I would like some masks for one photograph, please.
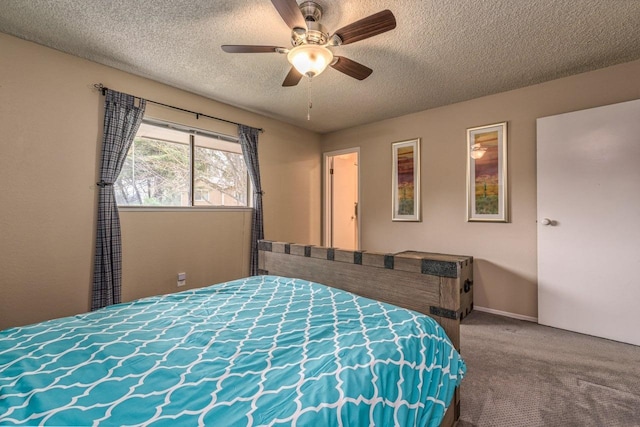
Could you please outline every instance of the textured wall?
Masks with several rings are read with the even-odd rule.
[[[266,129],[260,138],[260,157],[263,175],[266,237],[273,239],[320,243],[320,137],[311,132],[100,65],[0,33],[0,328],[88,311],[94,247],[97,163],[100,153],[103,99],[91,86],[100,82],[116,90]],[[251,217],[248,212],[125,212],[121,213],[123,232],[123,296],[125,300],[149,295],[176,291],[176,272],[187,271],[187,287],[202,286],[247,274],[248,238]],[[148,112],[154,116],[233,134],[235,127],[169,110],[150,107]]]
[[[260,155],[265,195],[265,233],[270,240],[320,244],[320,152],[361,146],[362,200],[362,248],[390,252],[408,249],[473,255],[475,259],[476,305],[529,316],[537,316],[536,249],[535,118],[640,98],[640,62],[634,62],[322,136],[122,72],[33,44],[0,33],[0,328],[87,311],[91,283],[95,210],[95,189],[103,100],[91,87],[98,82],[125,92],[264,128],[266,132],[261,135]],[[187,270],[189,287],[244,275],[248,216],[244,213],[122,212],[125,299],[176,290],[174,273]],[[465,128],[507,120],[509,124],[509,165],[511,222],[507,224],[465,223]],[[422,137],[422,223],[392,223],[390,219],[391,179],[391,142]],[[154,109],[154,116],[230,133],[230,128]],[[243,236],[230,242],[228,235]]]
[[[409,249],[432,252],[472,255],[474,259],[475,305],[530,317],[537,317],[536,170],[536,118],[640,98],[640,60],[625,64],[431,110],[404,116],[323,136],[323,152],[359,146],[362,183],[361,193],[362,249],[393,252]],[[507,223],[466,223],[466,128],[508,120],[508,171],[511,221]],[[391,142],[422,137],[422,223],[391,222]]]

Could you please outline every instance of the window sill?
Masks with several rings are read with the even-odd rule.
[[[212,212],[245,212],[252,211],[253,207],[215,206],[199,206],[191,207],[187,206],[183,207],[173,206],[168,206],[164,207],[158,206],[118,206],[118,212],[199,212],[203,211]]]

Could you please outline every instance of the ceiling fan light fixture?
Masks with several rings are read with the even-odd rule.
[[[305,75],[311,78],[320,74],[333,62],[333,53],[327,48],[323,46],[310,44],[306,44],[295,47],[288,52],[287,59],[293,65],[300,74]]]

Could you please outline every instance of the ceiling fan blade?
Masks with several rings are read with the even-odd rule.
[[[359,80],[363,80],[367,78],[373,71],[373,70],[363,65],[345,57],[337,56],[333,57],[338,60],[330,66],[331,67],[349,76]]]
[[[375,14],[374,14],[339,29],[335,33],[342,41],[343,45],[356,42],[391,30],[396,27],[396,21],[392,12],[388,10],[384,10]]]
[[[301,28],[306,30],[307,27],[305,19],[301,12],[296,0],[271,0],[274,6],[286,24],[291,28]]]
[[[247,45],[221,45],[222,50],[228,53],[274,53],[278,52],[278,49],[285,49],[275,46],[269,46]]]
[[[282,85],[283,87],[287,87],[296,86],[302,78],[302,74],[301,74],[297,71],[295,67],[292,67],[288,74],[287,75]]]

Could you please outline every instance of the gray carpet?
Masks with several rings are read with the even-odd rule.
[[[488,426],[581,426],[618,426],[625,427],[640,426],[640,347],[620,343],[486,313],[474,311],[463,321],[461,329],[461,352],[469,371],[461,385],[461,416],[457,427]]]

